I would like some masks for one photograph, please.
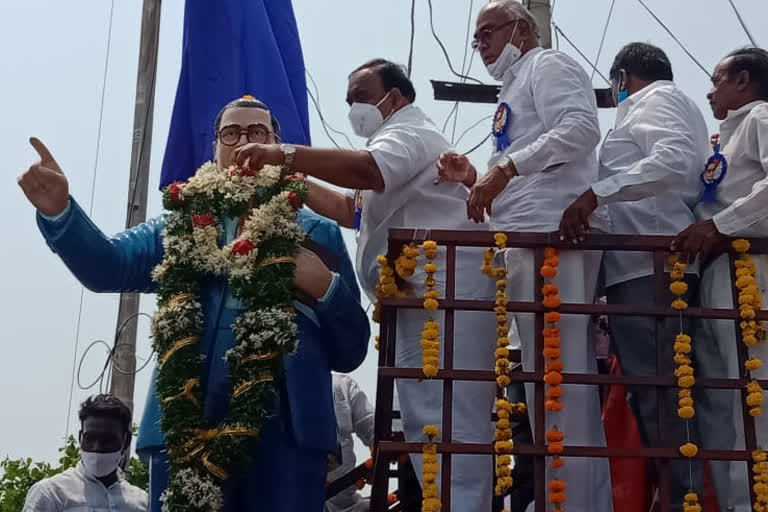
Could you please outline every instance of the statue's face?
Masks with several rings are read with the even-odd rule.
[[[268,132],[266,139],[263,143],[272,144],[276,142],[275,136],[272,131],[271,118],[270,112],[264,109],[249,107],[233,107],[228,109],[223,113],[219,129],[219,133],[226,128],[235,129],[239,128],[242,132],[237,142],[233,145],[229,145],[223,144],[219,138],[218,133],[215,143],[215,154],[216,160],[224,169],[233,164],[233,160],[232,155],[237,148],[249,143],[248,139],[245,132],[251,127],[258,126],[265,128]]]

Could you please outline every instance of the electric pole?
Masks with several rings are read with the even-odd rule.
[[[552,48],[551,40],[551,9],[550,0],[523,0],[522,3],[531,13],[534,17],[537,23],[540,33],[540,43],[543,48]]]
[[[127,207],[126,228],[132,227],[145,220],[148,189],[148,180],[151,149],[152,127],[161,11],[161,0],[143,0],[139,58],[138,65],[133,137]],[[139,293],[122,293],[120,299],[115,344],[112,363],[111,393],[121,399],[133,410],[134,382],[135,384],[137,320],[139,312],[140,298]]]

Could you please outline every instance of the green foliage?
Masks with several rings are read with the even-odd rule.
[[[35,462],[30,458],[12,460],[6,457],[0,464],[0,512],[21,512],[29,489],[34,484],[39,481],[56,475],[77,465],[80,458],[80,451],[75,438],[70,435],[65,445],[57,449],[61,455],[56,466],[46,462]],[[149,476],[148,469],[137,457],[132,457],[125,470],[126,479],[131,483],[145,490],[148,490]]]

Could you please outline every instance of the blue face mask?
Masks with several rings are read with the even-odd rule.
[[[619,90],[617,94],[617,101],[619,104],[625,100],[629,97],[629,93],[628,90],[624,89],[625,90]]]

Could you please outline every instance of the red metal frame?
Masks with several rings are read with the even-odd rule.
[[[451,438],[453,381],[495,381],[494,370],[453,370],[454,314],[456,310],[493,311],[494,301],[460,300],[455,299],[456,247],[493,247],[493,232],[410,229],[392,229],[389,233],[389,255],[395,259],[403,244],[423,241],[425,236],[447,248],[446,267],[446,288],[439,305],[445,312],[443,348],[444,364],[434,379],[443,381],[442,441],[437,450],[442,455],[441,498],[443,512],[451,511],[450,488],[452,454],[493,454],[492,444],[454,443]],[[422,443],[392,441],[394,378],[423,379],[421,368],[395,368],[396,311],[401,308],[418,309],[423,307],[421,298],[388,298],[381,301],[380,347],[376,402],[374,481],[372,492],[372,510],[386,510],[390,462],[400,454],[421,452]],[[657,369],[661,361],[661,345],[667,343],[659,326],[665,317],[678,316],[679,312],[670,308],[665,297],[669,283],[664,273],[664,263],[672,238],[660,236],[631,236],[594,234],[579,245],[578,250],[653,251],[657,301],[645,308],[605,304],[562,304],[558,310],[564,314],[594,314],[651,316],[657,319]],[[510,376],[512,382],[530,382],[535,384],[534,445],[515,445],[514,453],[534,456],[536,512],[547,510],[545,472],[546,456],[544,410],[544,360],[539,356],[533,372],[514,371]],[[746,450],[699,450],[696,458],[706,460],[748,460],[756,445],[754,421],[745,405],[747,375],[744,366],[748,351],[741,341],[739,322],[735,322],[740,378],[696,378],[696,388],[742,389]],[[662,481],[668,459],[684,457],[674,448],[652,448],[636,449],[575,446],[565,446],[564,457],[645,457],[662,461]],[[677,387],[676,378],[671,376],[618,376],[563,373],[563,384],[625,384],[661,387]],[[507,247],[533,249],[535,270],[541,267],[545,246],[574,251],[573,246],[561,242],[555,233],[507,233]],[[543,347],[544,308],[540,301],[532,302],[509,302],[507,312],[536,313],[535,352],[541,354]],[[739,316],[736,309],[691,308],[682,312],[687,317],[737,320]],[[753,240],[750,252],[754,254],[768,253],[768,239]],[[668,491],[662,482],[662,512],[668,511]],[[533,296],[538,298],[543,280],[537,271]],[[669,410],[660,399],[659,414],[670,414]],[[758,311],[758,320],[768,320],[768,311]],[[760,380],[762,387],[768,390],[768,380]],[[738,304],[737,293],[734,288],[734,304]],[[748,463],[751,483],[753,469]]]

